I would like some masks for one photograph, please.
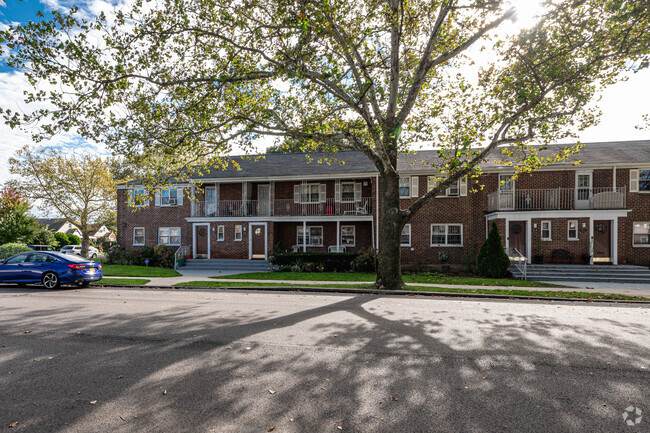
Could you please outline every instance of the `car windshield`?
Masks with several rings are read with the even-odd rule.
[[[74,246],[65,246],[61,249],[64,250],[70,250],[74,248]]]

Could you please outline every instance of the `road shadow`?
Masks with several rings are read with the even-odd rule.
[[[16,420],[24,431],[187,431],[246,432],[269,431],[310,432],[364,432],[627,431],[621,417],[625,406],[647,404],[650,375],[639,367],[649,363],[650,328],[606,316],[608,306],[591,310],[597,318],[557,318],[540,309],[557,307],[540,303],[494,303],[421,299],[391,300],[378,296],[327,296],[292,294],[268,294],[269,306],[254,308],[253,295],[201,293],[196,301],[183,301],[177,291],[169,307],[154,309],[167,301],[170,291],[124,292],[97,291],[93,309],[81,295],[68,291],[65,298],[42,296],[43,306],[24,311],[11,305],[0,318],[0,382],[4,393],[0,407],[0,431],[12,431],[7,426]],[[138,308],[129,309],[130,302],[138,302]]]

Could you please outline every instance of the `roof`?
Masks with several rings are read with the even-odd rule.
[[[338,176],[354,174],[377,174],[377,169],[363,153],[356,151],[342,151],[335,153],[324,152],[306,153],[267,154],[256,160],[254,156],[247,158],[232,155],[231,159],[239,164],[239,170],[231,165],[225,169],[211,169],[202,176],[193,176],[196,180],[221,179],[272,178],[310,176]],[[569,166],[580,160],[582,166],[597,165],[631,164],[641,162],[650,164],[650,140],[639,140],[635,141],[620,141],[585,143],[579,154],[569,158],[566,162],[553,164],[552,166]],[[401,155],[398,162],[398,171],[402,173],[429,170],[438,160],[438,150],[422,150]],[[491,154],[481,166],[484,170],[504,167],[496,162],[507,160],[498,150]],[[550,146],[540,152],[540,156],[548,156],[562,148],[573,144],[559,144]],[[318,160],[332,158],[328,163],[318,163]],[[140,183],[136,180],[120,184],[125,185]]]
[[[40,218],[38,219],[37,220],[38,224],[42,226],[47,228],[52,231],[57,231],[61,229],[63,225],[64,225],[68,222],[64,219],[50,218]]]

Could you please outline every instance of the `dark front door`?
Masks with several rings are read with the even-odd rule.
[[[510,248],[516,248],[522,255],[526,256],[526,229],[527,221],[509,221],[509,244]]]
[[[598,220],[594,222],[594,262],[611,262],[611,220]]]
[[[195,227],[196,233],[196,252],[197,258],[208,258],[208,242],[209,226],[205,225],[200,225]]]
[[[265,251],[265,241],[266,237],[265,232],[265,226],[261,225],[252,225],[252,259],[262,259],[262,260],[266,258]]]

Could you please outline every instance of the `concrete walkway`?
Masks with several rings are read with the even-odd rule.
[[[550,287],[524,287],[502,286],[458,285],[418,283],[406,283],[407,286],[436,287],[447,288],[470,289],[513,290],[554,291],[580,291],[619,294],[634,296],[650,297],[650,284],[595,283],[584,283],[579,287],[580,283],[572,282],[573,286],[560,282],[552,282],[557,285],[567,285],[567,287],[558,288]],[[351,285],[362,284],[371,282],[339,281],[315,281],[293,280],[265,280],[238,278],[234,279],[226,278],[212,279],[207,273],[200,271],[195,271],[178,277],[157,278],[135,277],[105,277],[110,278],[139,279],[145,278],[151,281],[144,286],[168,287],[193,281],[215,281],[237,283],[257,283],[264,284],[268,283],[309,286],[330,285],[334,284],[341,285]],[[242,274],[238,272],[233,274],[222,273],[218,276]]]

